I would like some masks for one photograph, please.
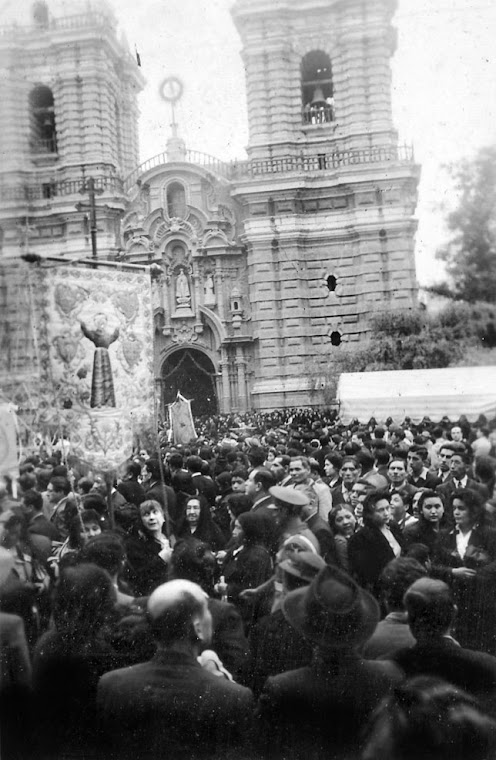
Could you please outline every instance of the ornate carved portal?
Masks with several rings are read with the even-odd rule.
[[[217,376],[214,365],[205,353],[191,348],[184,348],[172,353],[163,364],[161,381],[162,391],[162,398],[164,407],[174,401],[178,391],[191,401],[192,412],[194,416],[218,414],[218,404],[216,386],[216,380]]]

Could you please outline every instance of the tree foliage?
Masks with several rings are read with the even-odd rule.
[[[473,160],[464,159],[450,171],[459,197],[458,206],[447,216],[447,224],[452,236],[450,241],[436,253],[437,257],[446,262],[447,271],[451,281],[450,288],[454,295],[470,302],[481,301],[496,303],[496,146],[481,148]]]
[[[460,301],[450,304],[433,315],[420,309],[410,310],[388,310],[371,317],[369,337],[356,344],[342,345],[331,350],[326,372],[317,368],[313,374],[317,381],[315,387],[323,390],[324,400],[327,404],[334,398],[339,375],[344,372],[445,368],[449,366],[466,365],[468,355],[475,364],[484,364],[484,357],[488,356],[486,363],[491,363],[495,353],[486,350],[496,348],[496,308],[490,304],[473,305]]]

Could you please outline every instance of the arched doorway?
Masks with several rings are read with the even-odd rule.
[[[193,416],[218,414],[218,406],[215,379],[216,372],[212,361],[201,351],[190,348],[185,348],[176,351],[167,358],[162,367],[162,387],[163,401],[165,405],[172,403],[175,399],[178,391],[192,402],[191,407]]]

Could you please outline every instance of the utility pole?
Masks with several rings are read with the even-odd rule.
[[[89,197],[89,204],[83,203],[76,204],[76,209],[79,211],[89,211],[90,217],[90,231],[92,250],[92,257],[95,261],[97,258],[97,230],[96,205],[95,196],[103,193],[103,189],[99,188],[95,188],[95,181],[93,177],[89,177],[87,181],[83,185],[80,191],[81,195],[88,193]]]

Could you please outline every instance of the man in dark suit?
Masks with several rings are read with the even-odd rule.
[[[205,594],[197,584],[182,579],[171,581],[158,587],[148,600],[148,613],[158,650],[151,661],[105,674],[100,680],[98,688],[98,703],[109,748],[119,758],[189,757],[222,756],[224,751],[245,747],[250,728],[253,699],[251,691],[202,667],[197,659],[203,646],[211,641],[212,621]]]
[[[359,727],[365,725],[369,717],[380,701],[402,677],[393,663],[363,660],[358,653],[358,648],[372,634],[379,619],[379,606],[372,596],[358,586],[346,573],[334,566],[325,566],[308,586],[291,592],[282,601],[282,610],[287,621],[315,648],[312,664],[268,678],[260,697],[258,712],[261,756],[266,758],[337,757],[359,757]]]
[[[343,460],[340,472],[341,484],[335,487],[331,491],[333,507],[343,504],[351,504],[351,490],[354,484],[358,479],[360,475],[360,469],[356,458],[352,456],[346,456]]]
[[[455,618],[456,609],[450,588],[444,582],[428,578],[423,578],[416,581],[405,594],[404,602],[408,617],[409,625],[416,642],[414,647],[396,652],[391,658],[402,669],[408,678],[423,675],[441,678],[468,692],[480,700],[486,708],[493,711],[496,703],[496,658],[488,654],[463,648],[449,635]]]
[[[217,493],[217,490],[214,482],[210,476],[202,473],[205,462],[198,456],[189,456],[186,461],[186,467],[191,473],[195,487],[199,493],[203,495],[207,500],[210,506],[214,506]]]
[[[170,517],[176,514],[176,495],[174,489],[163,482],[162,478],[162,474],[159,461],[155,458],[148,459],[144,466],[144,474],[146,481],[144,485],[145,491],[145,500],[157,500]]]
[[[308,503],[302,507],[301,517],[315,536],[319,542],[321,555],[328,564],[338,564],[337,554],[336,549],[334,536],[328,522],[323,519],[319,514],[317,508],[314,504]]]
[[[467,473],[469,462],[468,454],[458,451],[454,451],[449,462],[450,476],[443,484],[437,486],[436,490],[442,497],[446,505],[449,503],[449,498],[455,490],[464,489],[470,489],[479,493],[484,500],[489,499],[489,493],[486,486],[468,477]],[[447,517],[452,521],[452,515],[447,513]]]
[[[428,454],[427,448],[423,446],[415,444],[408,450],[407,458],[408,482],[416,488],[426,488],[433,489],[441,482],[435,473],[430,472],[426,466]]]
[[[416,560],[409,557],[401,557],[388,563],[381,574],[381,582],[385,604],[388,613],[384,619],[380,621],[374,633],[365,644],[361,653],[368,659],[380,659],[398,650],[409,648],[415,645],[415,641],[408,625],[403,598],[407,590],[416,580],[427,575],[426,568]]]
[[[4,757],[16,758],[29,757],[34,749],[30,745],[31,734],[30,727],[31,663],[24,628],[23,620],[17,615],[0,612],[0,728],[2,740],[2,749]]]

